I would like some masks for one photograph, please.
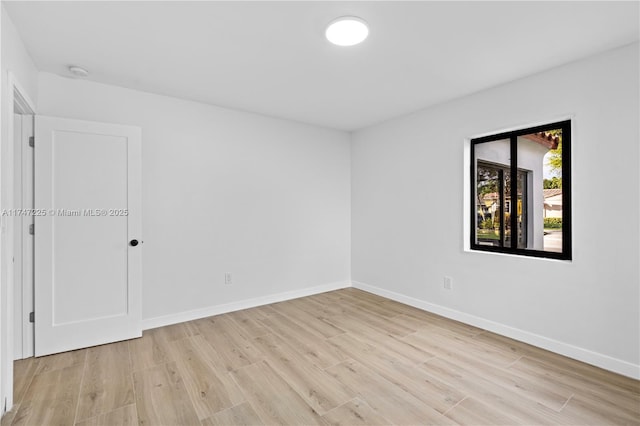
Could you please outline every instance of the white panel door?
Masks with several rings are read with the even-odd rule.
[[[38,356],[118,341],[141,336],[141,218],[140,214],[141,182],[141,130],[137,127],[37,116],[35,130],[35,352]]]

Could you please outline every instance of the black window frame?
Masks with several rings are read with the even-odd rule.
[[[532,257],[547,258],[563,260],[572,260],[572,220],[571,197],[571,148],[572,142],[571,119],[557,122],[500,133],[471,139],[470,160],[470,233],[469,237],[471,250],[476,251],[503,253]],[[489,246],[476,243],[477,215],[477,179],[475,149],[476,145],[483,143],[507,139],[510,141],[510,175],[518,177],[517,142],[517,137],[557,129],[562,129],[562,197],[563,207],[562,214],[563,218],[562,235],[562,252],[555,252],[517,247],[518,239],[513,233],[517,228],[517,215],[510,214],[511,247]],[[510,206],[517,206],[517,190],[512,189],[510,193]],[[501,240],[506,236],[501,228]]]

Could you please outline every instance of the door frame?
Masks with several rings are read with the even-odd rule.
[[[13,221],[14,242],[20,241],[19,247],[14,245],[13,279],[14,287],[14,350],[14,359],[22,359],[34,356],[34,330],[33,323],[29,321],[29,314],[34,308],[34,292],[33,271],[34,263],[33,236],[28,233],[29,224],[33,224],[34,218],[29,216],[14,216]],[[16,114],[26,117],[21,121],[22,128],[22,138],[16,146],[16,128],[11,129],[13,134],[10,140],[14,140],[14,149],[13,156],[14,160],[13,183],[15,208],[22,209],[33,208],[34,192],[34,153],[33,148],[29,146],[29,137],[34,136],[34,123],[35,111],[33,105],[17,90],[14,99],[14,118]]]
[[[13,259],[15,255],[14,234],[17,222],[14,217],[6,216],[2,218],[8,244],[6,246],[7,252],[1,254],[6,260],[7,269],[6,282],[1,284],[6,287],[7,299],[5,303],[7,310],[5,314],[7,335],[6,348],[7,359],[2,360],[2,370],[6,374],[5,379],[7,384],[6,405],[8,411],[13,405],[13,364],[15,352],[14,345],[15,328],[14,323],[14,292],[24,293],[26,287],[23,282],[14,282],[14,274]],[[5,164],[9,169],[6,174],[9,180],[1,185],[9,191],[8,197],[9,205],[3,206],[3,210],[14,208],[14,195],[16,191],[23,191],[22,186],[18,187],[15,180],[16,156],[14,148],[14,140],[15,132],[13,120],[14,111],[24,115],[35,115],[36,111],[35,105],[22,85],[10,70],[7,74],[8,91],[7,96],[7,107],[12,108],[11,119],[7,121],[8,139],[7,160]],[[29,318],[23,316],[23,341],[25,340],[24,331],[29,326]],[[33,295],[33,281],[27,291]],[[33,328],[31,327],[31,339],[33,339]],[[23,170],[24,162],[18,165]]]

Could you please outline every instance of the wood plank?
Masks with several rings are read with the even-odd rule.
[[[571,423],[578,424],[609,425],[640,425],[640,417],[634,415],[630,415],[622,411],[618,410],[606,403],[590,400],[585,400],[579,395],[575,395],[562,410],[562,415],[571,420]]]
[[[265,355],[268,363],[291,388],[310,406],[318,413],[322,414],[345,403],[356,395],[327,373],[298,353],[280,338],[273,335],[266,335],[255,339],[256,344]]]
[[[263,319],[267,319],[274,315],[275,315],[279,314],[273,309],[273,305],[263,305],[261,306],[255,307],[249,310],[253,316],[254,315],[255,315],[255,319],[261,320]]]
[[[464,398],[465,394],[425,373],[411,364],[406,364],[394,357],[392,353],[382,351],[355,338],[347,336],[336,336],[328,341],[338,346],[345,353],[372,370],[396,386],[407,392],[439,412],[444,413]]]
[[[233,406],[242,402],[244,398],[239,388],[225,370],[215,366],[214,361],[209,355],[208,347],[201,334],[192,337],[172,342],[171,346],[178,369],[184,381],[185,386],[199,419],[204,419],[211,416],[217,412]]]
[[[633,395],[640,395],[640,381],[627,377],[572,359],[537,348],[537,351],[533,351],[527,358],[536,360],[552,370],[561,369],[574,377],[588,377],[596,382],[601,386],[618,389]]]
[[[574,394],[569,390],[562,386],[556,386],[551,382],[531,379],[517,372],[493,367],[484,363],[480,363],[467,358],[467,362],[464,363],[465,367],[470,368],[477,372],[477,375],[489,380],[503,387],[513,393],[522,396],[556,411],[560,411]]]
[[[98,416],[90,418],[80,422],[76,423],[76,426],[112,426],[116,425],[121,426],[138,426],[138,422],[136,404],[131,404],[102,414]]]
[[[20,403],[38,368],[39,358],[30,357],[25,359],[14,361],[14,405]]]
[[[22,401],[13,421],[13,425],[62,425],[74,423],[78,398],[84,366],[84,362],[78,362],[69,367],[52,369],[35,375]],[[67,357],[58,357],[59,360],[64,359],[68,361]],[[84,350],[81,355],[87,355]]]
[[[399,315],[403,315],[429,322],[436,321],[451,321],[443,317],[434,313],[395,301],[390,299],[386,299],[379,296],[374,296],[379,298],[381,305],[394,312]],[[468,327],[476,330],[478,328],[464,324]],[[363,292],[369,294],[369,293]]]
[[[491,345],[497,348],[503,349],[522,356],[531,355],[537,357],[538,355],[545,356],[546,350],[532,346],[523,342],[520,342],[510,338],[487,331],[485,331],[474,336],[473,339],[488,345]]]
[[[54,354],[37,358],[37,364],[35,373],[36,375],[56,370],[63,369],[81,364],[84,364],[86,357],[86,348],[78,350]]]
[[[396,314],[388,319],[393,322],[415,330],[416,331],[420,330],[426,326],[427,326],[436,322],[428,318],[423,319],[419,319],[414,317],[403,314]]]
[[[308,331],[320,339],[324,339],[345,333],[345,331],[324,320],[321,315],[316,315],[311,311],[304,309],[304,305],[300,304],[297,300],[293,300],[285,304],[280,305],[277,310],[280,313],[291,320],[303,324]]]
[[[406,336],[416,331],[415,328],[393,321],[392,317],[377,316],[379,315],[369,313],[361,309],[355,309],[348,315],[352,320],[356,320],[382,333],[398,337]]]
[[[536,380],[552,384],[556,387],[564,387],[574,393],[581,395],[582,399],[591,401],[595,405],[600,405],[605,401],[608,410],[620,411],[630,416],[640,419],[640,394],[632,393],[620,388],[595,380],[591,377],[557,366],[551,366],[524,355],[508,369]]]
[[[249,337],[245,336],[241,328],[227,316],[219,315],[195,321],[196,325],[205,339],[209,342],[210,346],[219,354],[224,363],[224,367],[229,371],[254,363],[262,359],[262,355],[253,345]]]
[[[380,416],[388,419],[394,424],[453,424],[455,423],[413,396],[356,361],[346,361],[325,370],[338,380],[350,388]]]
[[[383,299],[382,305],[394,311],[396,315],[391,317],[392,319],[401,318],[407,321],[412,321],[406,325],[414,325],[414,327],[425,324],[440,326],[448,330],[457,332],[465,336],[471,337],[483,333],[483,329],[457,321],[446,318],[436,314],[390,300]]]
[[[419,331],[400,340],[411,342],[417,346],[443,355],[462,354],[484,362],[495,367],[507,367],[511,365],[521,357],[521,355],[480,343],[472,338],[448,331],[437,326],[428,325],[424,327]]]
[[[221,411],[202,421],[202,426],[227,426],[231,425],[238,426],[247,426],[262,425],[264,424],[250,404],[244,401],[243,403]]]
[[[364,292],[359,291],[356,295],[349,292],[341,292],[342,297],[335,302],[348,305],[352,308],[351,311],[379,317],[383,319],[397,315],[397,312],[382,304],[382,300],[376,297],[370,297]]]
[[[295,349],[313,363],[321,368],[325,368],[339,363],[347,358],[337,349],[323,340],[316,338],[308,333],[303,326],[289,320],[278,313],[260,321],[271,330],[273,334],[277,335],[288,342]]]
[[[479,329],[440,317],[427,317],[424,319],[419,319],[414,316],[400,314],[389,319],[390,321],[414,328],[417,331],[424,331],[429,330],[444,333],[454,338],[467,341],[483,332]],[[485,344],[475,339],[473,343],[496,350],[501,348]],[[513,354],[511,351],[505,350],[508,354]],[[519,356],[514,355],[514,359]]]
[[[550,382],[542,383],[538,380],[532,380],[524,375],[496,367],[487,362],[486,354],[474,350],[470,347],[455,344],[451,341],[435,335],[427,335],[420,332],[404,338],[422,347],[430,349],[459,366],[472,370],[478,375],[504,387],[504,388],[528,398],[536,402],[543,404],[552,409],[558,411],[562,408],[573,393],[565,387],[555,386]],[[496,356],[496,360],[500,361],[500,357]]]
[[[195,425],[200,423],[198,416],[189,397],[182,378],[179,373],[175,361],[137,371],[133,373],[134,385],[139,425]]]
[[[444,414],[445,416],[462,425],[504,425],[509,426],[519,424],[517,420],[502,413],[494,408],[489,406],[474,398],[468,397]]]
[[[514,392],[478,374],[476,369],[463,368],[458,363],[440,358],[434,358],[420,366],[426,373],[454,387],[458,390],[481,401],[487,405],[516,420],[520,423],[544,425],[552,425],[562,423],[563,418],[558,412]]]
[[[201,334],[194,321],[189,321],[159,328],[158,330],[162,336],[167,342],[172,342],[178,340]]]
[[[323,417],[330,425],[339,426],[376,426],[378,425],[383,426],[391,424],[391,422],[377,413],[363,401],[358,398],[354,399],[326,413]]]
[[[307,425],[324,424],[323,420],[313,408],[309,407],[301,397],[268,365],[265,360],[233,371],[231,374],[242,389],[248,401],[265,424],[294,425]]]
[[[306,305],[308,310],[315,313],[321,317],[325,318],[329,318],[335,315],[345,315],[353,308],[337,300],[321,300],[318,295],[308,297],[298,299],[298,303]]]
[[[142,337],[128,341],[133,371],[143,370],[169,362],[173,360],[170,354],[170,349],[167,341],[161,329],[152,329],[144,331]]]
[[[350,316],[334,316],[328,320],[339,327],[348,331],[349,335],[357,336],[358,340],[369,344],[379,349],[393,354],[393,356],[408,363],[417,364],[421,363],[433,357],[434,354],[415,345],[410,341],[403,339],[399,339],[379,331],[365,322],[355,319]]]
[[[533,360],[543,363],[550,368],[561,369],[567,373],[571,374],[575,377],[589,377],[604,386],[609,386],[629,392],[633,394],[640,394],[640,381],[611,372],[546,350],[493,333],[485,332],[474,337],[474,338],[490,344],[505,348]]]
[[[128,342],[119,342],[111,344],[94,347],[87,349],[87,359],[79,399],[76,421],[94,417],[134,403],[132,375]]]
[[[339,290],[335,291],[332,291],[316,294],[308,298],[320,303],[325,304],[325,305],[346,306],[351,304],[353,299],[348,293],[347,291]]]
[[[259,316],[254,313],[252,309],[244,310],[234,312],[228,315],[236,324],[242,329],[245,334],[251,338],[258,337],[269,333],[269,330],[262,325],[258,321]]]

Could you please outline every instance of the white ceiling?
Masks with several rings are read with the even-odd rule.
[[[67,65],[78,64],[91,71],[90,80],[147,91],[344,130],[353,130],[636,41],[639,37],[639,2],[398,2],[78,2],[3,2],[39,69],[68,76]],[[327,23],[342,15],[358,15],[370,24],[370,37],[362,44],[351,48],[330,45],[322,36]]]

